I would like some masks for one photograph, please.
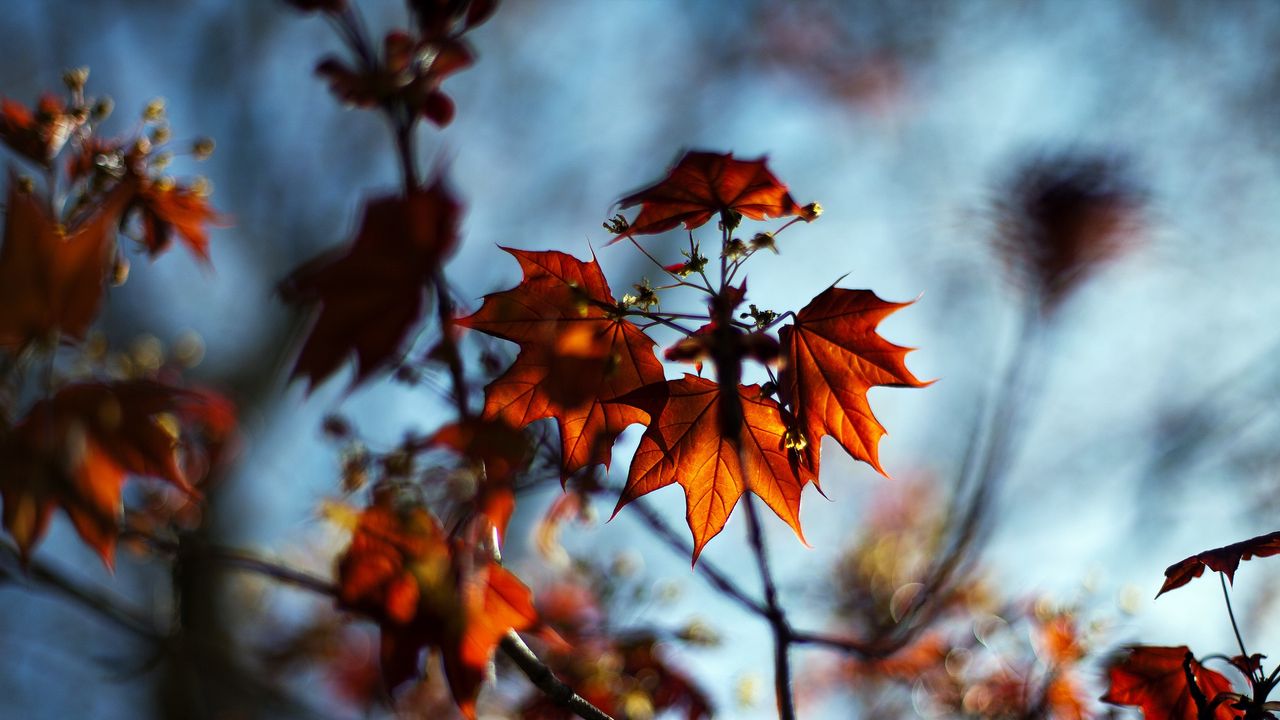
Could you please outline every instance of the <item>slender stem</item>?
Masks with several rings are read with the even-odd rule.
[[[791,675],[789,657],[789,646],[793,638],[793,633],[778,600],[776,586],[769,565],[761,526],[753,498],[748,494],[743,500],[746,511],[749,541],[758,566],[764,588],[766,615],[773,633],[775,654],[775,689],[780,720],[795,720],[796,716],[791,691]]]
[[[657,312],[643,311],[628,311],[628,314],[637,315],[651,319],[663,318],[670,319],[686,319],[708,321],[708,316],[689,313],[674,313],[662,311]]]
[[[1249,654],[1245,647],[1234,613],[1227,586],[1225,574],[1219,572],[1219,576],[1225,602],[1234,634],[1236,638],[1243,658],[1248,662]]]
[[[936,601],[948,596],[946,590],[952,578],[964,564],[969,553],[981,544],[983,531],[982,522],[990,510],[1015,448],[1016,422],[1028,399],[1024,391],[1038,358],[1033,352],[1041,320],[1037,306],[1029,304],[1022,309],[1018,332],[1001,381],[993,390],[995,396],[987,401],[990,414],[980,413],[957,480],[950,515],[960,514],[949,544],[930,569],[924,581],[924,589],[905,611],[901,620],[889,628],[897,634],[896,643],[898,647],[905,645],[917,631],[927,625],[933,611],[941,605]]]
[[[405,189],[407,193],[416,191],[419,187],[419,181],[416,167],[414,147],[414,130],[416,123],[411,119],[407,120],[397,117],[394,111],[388,107],[386,114],[391,121],[395,132],[395,136]]]
[[[446,284],[446,280],[442,270],[437,270],[434,276],[437,317],[441,332],[441,341],[440,345],[450,375],[452,386],[452,397],[460,420],[467,420],[470,416],[464,370],[453,330],[455,306]]]

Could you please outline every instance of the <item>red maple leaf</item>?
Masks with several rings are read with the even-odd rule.
[[[350,352],[356,355],[355,383],[359,383],[396,357],[410,331],[420,318],[424,295],[443,260],[456,246],[461,206],[440,179],[426,190],[416,190],[407,195],[378,198],[367,202],[357,235],[351,246],[328,251],[303,264],[281,283],[281,295],[290,303],[318,306],[317,318],[300,352],[291,376],[308,378],[313,387],[335,373]]]
[[[439,430],[428,441],[428,445],[448,447],[460,455],[480,465],[483,471],[479,476],[481,480],[474,499],[475,508],[487,518],[500,537],[505,536],[507,525],[515,507],[514,482],[518,473],[526,466],[531,450],[530,444],[524,434],[501,420],[476,419],[472,418],[447,425]]]
[[[396,508],[385,493],[361,513],[350,544],[338,565],[339,602],[343,606],[371,616],[381,627],[381,667],[384,680],[391,692],[420,675],[422,651],[431,647],[440,650],[448,683],[461,712],[468,718],[475,719],[475,700],[496,647],[507,631],[528,629],[537,623],[531,593],[520,581],[496,563],[486,562],[467,569],[462,548],[450,544],[434,518],[422,507]]]
[[[777,402],[761,396],[759,386],[740,386],[737,390],[741,404],[742,424],[740,446],[721,433],[721,387],[717,383],[687,374],[683,379],[649,385],[612,401],[642,409],[652,417],[633,458],[628,477],[614,514],[634,499],[676,482],[686,489],[687,519],[694,538],[694,562],[708,541],[721,531],[742,493],[754,492],[803,539],[799,518],[800,495],[806,481],[813,478],[809,452],[788,446],[788,418]]]
[[[1188,584],[1192,579],[1201,576],[1205,568],[1218,572],[1224,573],[1229,581],[1233,581],[1234,574],[1240,562],[1256,557],[1268,557],[1280,554],[1280,530],[1240,542],[1198,553],[1168,567],[1165,572],[1166,579],[1156,596]]]
[[[714,215],[729,212],[735,212],[754,220],[804,214],[804,210],[792,198],[787,189],[767,168],[765,158],[738,160],[730,153],[723,154],[701,151],[688,151],[662,181],[623,198],[619,203],[623,209],[640,203],[641,211],[624,234],[651,234],[673,229],[682,223],[689,231],[704,224]]]
[[[196,453],[189,431],[200,432],[207,457],[213,457],[232,431],[233,420],[228,402],[208,392],[180,389],[145,379],[110,383],[70,384],[32,407],[24,418],[0,439],[0,462],[7,470],[0,478],[4,525],[25,556],[46,531],[53,509],[61,505],[84,541],[100,553],[105,563],[111,566],[120,513],[122,487],[129,474],[163,479],[191,494],[195,494],[179,455]]]
[[[831,435],[853,457],[866,462],[884,475],[878,456],[878,443],[886,431],[872,413],[866,395],[873,386],[920,387],[930,384],[918,380],[905,366],[905,357],[910,350],[890,343],[877,334],[876,328],[885,317],[910,303],[894,303],[883,301],[870,291],[832,288],[822,292],[797,314],[793,323],[780,331],[784,361],[779,386],[781,396],[796,415],[805,441],[814,446],[815,460],[822,436]]]
[[[597,261],[584,262],[564,253],[505,249],[519,260],[525,279],[514,289],[488,295],[478,312],[457,321],[460,325],[520,344],[521,351],[512,366],[486,388],[485,418],[499,418],[518,428],[543,418],[556,417],[562,441],[562,470],[565,476],[590,465],[609,463],[613,442],[626,427],[649,419],[642,410],[605,401],[664,378],[662,366],[654,354],[654,343],[635,325],[609,309],[617,306]]]
[[[132,191],[128,186],[120,185],[87,213],[64,225],[52,216],[46,200],[34,192],[24,190],[20,181],[11,174],[4,227],[4,244],[0,251],[0,347],[16,349],[58,333],[78,339],[82,338],[98,313],[112,256],[116,225]]]
[[[316,73],[328,79],[332,92],[342,100],[358,107],[370,108],[399,103],[415,114],[426,118],[438,126],[448,125],[455,113],[454,102],[438,87],[447,77],[470,66],[474,61],[473,54],[463,41],[454,39],[426,42],[415,39],[403,31],[393,31],[384,38],[383,58],[374,65],[353,69],[337,58],[326,58],[317,66]]]
[[[61,99],[51,93],[40,97],[34,113],[21,103],[0,97],[0,141],[6,144],[15,152],[39,164],[48,167],[70,137],[73,130],[83,122],[70,113]]]
[[[143,231],[143,242],[149,254],[153,258],[169,248],[175,235],[179,235],[197,258],[206,263],[210,261],[208,246],[208,225],[221,226],[226,222],[208,203],[208,194],[196,187],[147,180],[141,183],[133,205],[140,215]]]
[[[1203,667],[1191,654],[1187,647],[1130,646],[1113,659],[1108,668],[1109,690],[1100,700],[1117,705],[1139,707],[1148,720],[1202,720],[1196,697],[1197,693],[1207,706],[1220,694],[1233,692],[1231,682],[1221,674]],[[1232,720],[1236,714],[1225,702],[1217,705],[1208,717],[1218,720]],[[1195,681],[1194,687],[1187,680],[1188,667]]]

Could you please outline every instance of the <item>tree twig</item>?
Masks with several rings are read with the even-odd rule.
[[[742,500],[746,510],[749,541],[758,566],[764,588],[766,612],[765,616],[771,627],[774,639],[775,653],[775,686],[780,720],[795,720],[795,712],[791,689],[791,676],[789,658],[789,647],[793,638],[792,630],[778,600],[776,586],[769,565],[761,526],[752,496],[748,495]]]

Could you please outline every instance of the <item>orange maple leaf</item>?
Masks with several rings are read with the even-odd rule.
[[[673,483],[681,484],[686,494],[688,523],[694,537],[694,563],[707,542],[722,530],[738,500],[747,490],[757,495],[804,540],[799,519],[799,507],[803,485],[813,477],[809,451],[787,446],[788,418],[777,402],[761,396],[759,386],[740,386],[737,390],[741,405],[742,425],[740,444],[722,434],[720,418],[721,386],[712,381],[686,374],[682,379],[649,385],[612,401],[642,409],[652,417],[633,458],[628,479],[613,515],[631,501]]]
[[[448,447],[460,455],[482,466],[481,480],[474,499],[475,508],[487,518],[500,537],[505,536],[507,525],[515,507],[514,484],[517,475],[526,465],[531,453],[530,443],[523,433],[501,420],[472,418],[447,425],[439,430],[427,441],[427,445]]]
[[[461,548],[450,543],[433,517],[422,507],[396,508],[385,493],[361,514],[350,545],[340,558],[338,568],[339,604],[372,617],[381,627],[381,670],[391,692],[421,674],[420,657],[424,648],[439,648],[450,690],[464,716],[475,720],[475,699],[499,641],[509,630],[522,630],[535,626],[537,618],[530,591],[516,578],[496,563],[486,562],[468,570],[464,566]]]
[[[459,319],[457,324],[520,344],[521,351],[512,366],[486,388],[485,418],[499,418],[518,428],[551,416],[558,422],[562,443],[562,473],[566,475],[595,464],[609,465],[613,442],[628,425],[645,422],[649,417],[640,409],[605,401],[664,378],[663,369],[654,352],[654,342],[632,323],[607,309],[618,306],[595,258],[586,263],[559,251],[535,252],[507,248],[524,270],[524,279],[516,288],[486,296],[482,307],[471,316]]]
[[[1268,557],[1280,554],[1280,530],[1222,547],[1208,550],[1187,558],[1168,567],[1165,572],[1166,578],[1157,596],[1187,584],[1193,579],[1201,576],[1205,568],[1225,574],[1227,580],[1231,582],[1240,562],[1256,557]]]
[[[881,300],[872,291],[831,288],[822,292],[797,314],[793,324],[780,330],[784,361],[778,390],[796,416],[805,441],[814,447],[814,458],[818,460],[821,437],[831,435],[853,457],[866,462],[883,475],[878,455],[878,443],[886,431],[872,413],[866,395],[873,386],[922,387],[930,384],[918,380],[905,366],[905,357],[911,349],[891,344],[876,333],[876,328],[885,317],[910,303],[892,303]]]
[[[356,358],[356,385],[396,357],[410,331],[420,318],[425,293],[441,263],[456,245],[461,206],[439,178],[431,187],[401,196],[382,197],[367,202],[355,241],[349,247],[330,250],[303,264],[281,283],[280,292],[288,303],[319,306],[317,317],[296,361],[292,377],[308,377],[311,387],[322,382],[338,370],[345,358],[354,351]]]
[[[143,230],[143,242],[149,254],[153,258],[169,248],[175,235],[180,236],[191,251],[198,259],[206,263],[210,261],[209,253],[208,226],[223,226],[227,221],[208,204],[208,194],[195,187],[150,181],[141,183],[134,204],[140,216]]]
[[[641,211],[624,234],[651,234],[673,229],[682,223],[689,231],[704,224],[714,215],[729,212],[735,212],[754,220],[804,214],[804,210],[792,198],[787,189],[767,168],[765,158],[738,160],[730,153],[721,154],[703,151],[688,151],[662,181],[622,198],[619,203],[623,209],[640,203]]]
[[[81,339],[98,314],[111,261],[116,224],[133,190],[123,184],[116,188],[94,210],[64,226],[51,215],[46,201],[34,192],[24,190],[20,181],[11,173],[4,229],[4,243],[0,251],[0,348],[19,349],[34,341],[46,339],[57,333]]]
[[[1167,720],[1201,720],[1197,698],[1197,693],[1207,705],[1220,694],[1233,692],[1231,682],[1221,674],[1203,667],[1191,654],[1187,647],[1130,646],[1112,660],[1108,668],[1109,690],[1100,700],[1107,703],[1141,708],[1145,718]],[[1215,720],[1230,720],[1236,716],[1229,703],[1219,703],[1209,716]],[[1188,681],[1187,672],[1188,666],[1195,682],[1194,688]]]
[[[0,439],[0,464],[7,470],[0,478],[4,525],[26,556],[45,532],[54,508],[61,505],[84,541],[99,553],[108,567],[112,564],[121,506],[121,489],[129,474],[163,479],[191,494],[196,493],[179,458],[180,450],[189,455],[197,450],[194,443],[183,441],[182,429],[201,430],[207,453],[212,456],[231,433],[233,422],[229,402],[209,392],[180,389],[145,379],[107,383],[68,384],[51,398],[36,403],[19,423]]]

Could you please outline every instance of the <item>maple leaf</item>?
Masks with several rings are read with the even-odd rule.
[[[83,122],[68,112],[63,102],[55,95],[45,94],[38,102],[34,113],[21,103],[5,98],[0,98],[0,141],[6,144],[15,152],[45,167],[51,166],[53,158],[59,153],[74,129]]]
[[[1084,686],[1079,680],[1074,672],[1059,671],[1053,675],[1044,690],[1044,705],[1050,711],[1048,717],[1057,718],[1061,720],[1087,720],[1093,717]]]
[[[624,208],[640,204],[642,210],[624,234],[654,234],[675,228],[682,223],[689,231],[705,224],[713,215],[735,212],[754,220],[804,214],[804,210],[792,198],[787,189],[767,168],[765,158],[738,160],[730,153],[721,154],[703,151],[688,151],[662,181],[623,198],[618,203]]]
[[[461,206],[439,178],[429,189],[413,191],[406,196],[383,197],[367,201],[356,238],[349,247],[328,251],[303,264],[281,283],[280,291],[286,302],[319,306],[317,317],[296,361],[292,377],[307,377],[312,386],[322,382],[338,370],[344,359],[353,351],[356,356],[356,373],[353,384],[358,384],[395,357],[412,327],[420,318],[425,293],[441,263],[456,245]]]
[[[315,70],[329,81],[331,91],[343,101],[358,107],[371,108],[396,103],[442,127],[451,121],[455,113],[454,102],[438,88],[447,77],[468,67],[474,62],[474,55],[463,41],[446,38],[435,42],[418,41],[403,31],[393,31],[384,38],[383,58],[379,63],[354,69],[337,58],[325,58]]]
[[[198,259],[206,263],[210,261],[208,246],[208,225],[222,226],[226,221],[208,204],[208,194],[197,187],[180,185],[169,182],[156,182],[149,181],[141,183],[132,207],[137,209],[143,228],[143,243],[152,259],[170,247],[175,235],[180,236],[191,251]]]
[[[513,481],[527,463],[531,448],[524,434],[501,420],[472,419],[446,425],[435,433],[427,445],[448,447],[460,455],[482,465],[480,485],[474,499],[475,506],[489,521],[501,537],[505,536],[507,525],[515,506]]]
[[[1194,658],[1187,647],[1130,646],[1112,660],[1108,668],[1109,690],[1100,700],[1111,704],[1138,707],[1149,720],[1204,720],[1199,711],[1195,695],[1199,693],[1206,703],[1212,703],[1219,694],[1232,692],[1232,685],[1226,677],[1201,665]],[[1227,702],[1218,705],[1208,716],[1214,720],[1230,720],[1236,716]],[[1188,666],[1195,681],[1194,689],[1188,682],[1187,670]]]
[[[627,426],[649,420],[642,410],[605,401],[664,378],[663,369],[655,354],[653,341],[633,323],[607,309],[617,306],[596,259],[586,262],[556,251],[536,252],[505,248],[520,264],[525,277],[516,288],[486,296],[480,310],[456,323],[521,345],[521,350],[512,366],[486,388],[485,418],[499,418],[520,429],[537,420],[554,417],[558,423],[562,445],[562,474],[566,476],[593,464],[609,465],[612,444]]]
[[[722,434],[720,420],[722,397],[720,384],[687,374],[682,379],[649,385],[611,401],[642,409],[652,417],[633,458],[628,479],[613,515],[632,500],[676,482],[685,489],[688,523],[694,537],[694,563],[707,542],[721,531],[742,493],[749,491],[757,495],[804,540],[799,521],[799,504],[804,483],[812,479],[811,458],[807,450],[789,448],[786,439],[789,419],[777,402],[761,396],[759,386],[741,386],[736,389],[741,404],[742,428],[739,444]]]
[[[0,251],[0,347],[16,349],[58,333],[80,340],[97,315],[111,261],[115,227],[132,191],[125,184],[118,187],[86,214],[65,226],[52,217],[46,201],[36,193],[24,190],[20,181],[11,173],[4,230],[4,244]]]
[[[397,509],[385,493],[360,514],[351,543],[338,562],[339,605],[371,616],[381,627],[381,667],[384,680],[391,692],[419,675],[422,650],[436,647],[441,653],[449,687],[463,715],[475,720],[475,700],[494,651],[507,631],[528,629],[537,622],[530,591],[504,568],[490,561],[465,570],[460,547],[451,545],[434,518],[422,507]]]
[[[1166,578],[1157,596],[1187,584],[1193,579],[1201,576],[1205,568],[1225,574],[1228,581],[1233,582],[1234,574],[1240,562],[1256,557],[1268,557],[1280,554],[1280,530],[1222,547],[1209,550],[1196,554],[1168,567],[1165,572]]]
[[[873,386],[922,387],[930,384],[918,380],[906,367],[904,360],[911,349],[889,343],[876,333],[877,326],[885,317],[910,303],[894,303],[881,300],[872,291],[831,288],[822,292],[797,314],[793,324],[780,330],[784,361],[779,386],[781,396],[796,415],[804,442],[814,446],[815,463],[818,458],[821,438],[830,434],[852,457],[866,462],[882,474],[877,445],[886,431],[872,413],[866,395]]]
[[[233,422],[229,402],[208,392],[180,389],[145,379],[109,383],[84,383],[65,386],[50,398],[36,403],[22,420],[0,439],[0,464],[7,469],[0,481],[4,525],[25,556],[45,533],[54,507],[62,506],[84,541],[98,552],[109,567],[112,563],[123,486],[129,474],[163,479],[191,495],[196,494],[178,456],[196,451],[195,442],[183,442],[183,429],[203,431],[205,446],[215,450],[229,436]]]

